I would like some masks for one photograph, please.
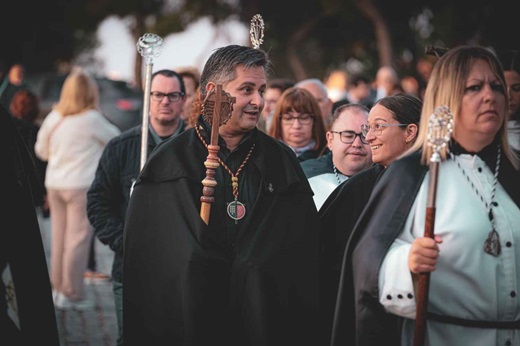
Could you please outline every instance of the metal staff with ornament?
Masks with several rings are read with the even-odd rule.
[[[250,37],[253,48],[258,49],[259,49],[261,44],[263,43],[264,31],[264,22],[262,17],[259,13],[253,16],[253,17],[250,24]]]
[[[162,38],[155,34],[147,33],[140,37],[136,44],[137,50],[145,60],[146,64],[145,83],[143,102],[142,124],[141,141],[140,169],[142,169],[145,164],[147,159],[149,116],[149,110],[151,87],[151,78],[153,67],[153,59],[159,56],[161,53],[163,42]]]
[[[428,126],[428,144],[432,149],[429,165],[429,182],[427,196],[427,204],[424,237],[434,238],[434,233],[436,206],[436,198],[439,169],[441,158],[441,150],[446,147],[450,140],[453,129],[453,117],[448,107],[443,105],[436,108],[430,116]],[[416,307],[416,314],[413,345],[418,346],[423,345],[426,331],[426,319],[430,278],[430,272],[423,272],[418,274],[419,276],[418,281]]]

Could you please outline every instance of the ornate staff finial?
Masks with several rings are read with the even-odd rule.
[[[425,221],[424,237],[434,238],[436,203],[437,188],[441,158],[440,151],[449,143],[453,129],[453,116],[448,106],[442,105],[434,109],[434,111],[429,117],[428,126],[427,144],[432,148],[429,165],[429,181],[428,185]],[[413,342],[413,346],[423,346],[426,332],[426,318],[429,292],[430,272],[420,272],[418,280],[416,298],[416,313]]]
[[[252,48],[259,49],[261,44],[263,43],[264,31],[264,22],[262,16],[259,14],[255,14],[257,15],[254,15],[251,21],[250,30],[250,34],[251,42],[253,46],[254,47]]]
[[[146,63],[149,64],[151,63],[154,57],[158,57],[161,53],[162,50],[163,40],[160,36],[150,33],[146,33],[137,40],[136,46],[139,53],[147,60]]]
[[[141,147],[140,168],[142,169],[147,159],[148,141],[148,134],[149,122],[148,124],[149,111],[151,80],[153,65],[153,58],[159,56],[162,49],[163,41],[161,37],[155,34],[147,33],[138,39],[136,44],[137,50],[145,60],[146,64],[145,87],[143,98],[142,128],[141,143]]]
[[[430,160],[440,162],[440,152],[442,148],[446,147],[450,140],[453,129],[453,116],[449,108],[445,104],[437,107],[431,115],[429,119],[427,141],[428,139],[428,145],[432,147],[433,151]]]

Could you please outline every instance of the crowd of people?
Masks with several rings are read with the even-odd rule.
[[[20,186],[34,206],[50,213],[52,233],[50,278],[43,275],[41,262],[32,269],[47,290],[39,297],[47,305],[38,317],[19,314],[13,317],[12,300],[1,300],[0,324],[20,342],[31,339],[21,322],[34,323],[35,318],[55,318],[49,303],[59,310],[93,308],[92,303],[84,298],[84,278],[93,238],[108,246],[115,253],[110,275],[118,325],[117,345],[173,344],[195,346],[213,343],[259,346],[296,345],[415,345],[414,338],[421,332],[427,345],[520,345],[520,312],[519,291],[520,219],[520,52],[464,45],[445,50],[429,68],[419,71],[425,80],[400,79],[394,67],[381,66],[373,81],[364,74],[344,75],[344,90],[333,89],[318,77],[297,81],[288,78],[268,79],[272,66],[267,53],[261,49],[231,44],[212,51],[201,72],[191,67],[155,71],[151,77],[149,123],[122,132],[102,115],[96,81],[80,68],[67,75],[59,101],[40,124],[34,123],[39,101],[23,82],[23,66],[17,64],[17,81],[6,78],[0,86],[2,109],[16,131],[12,153],[30,158],[16,170],[25,177]],[[7,293],[18,268],[2,247],[0,263],[3,276],[0,293]],[[428,275],[426,315],[417,312],[425,293],[417,286]],[[34,211],[26,207],[28,232],[35,231]],[[442,129],[435,128],[440,105],[444,107]],[[57,333],[53,325],[44,334],[51,344]],[[144,133],[147,137],[144,166],[141,160]],[[447,133],[442,139],[431,140],[438,131]],[[35,299],[19,289],[20,299]],[[218,117],[207,117],[208,109],[218,113]]]

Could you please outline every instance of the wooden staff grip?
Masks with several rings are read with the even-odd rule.
[[[215,187],[217,183],[214,177],[216,170],[219,166],[217,155],[219,151],[219,146],[210,144],[208,147],[208,155],[206,160],[204,164],[206,168],[206,177],[202,180],[203,188],[203,196],[200,197],[201,204],[200,215],[203,220],[206,224],[209,224],[209,219],[211,207],[211,203],[215,200],[213,196],[214,194]]]
[[[429,181],[426,210],[424,237],[434,238],[436,206],[437,183],[440,163],[442,159],[441,151],[449,142],[453,129],[453,116],[446,105],[439,105],[429,117],[427,143],[432,150],[430,158],[429,171]],[[416,278],[418,281],[416,295],[416,313],[413,346],[422,346],[425,340],[426,328],[426,318],[429,292],[430,272],[424,272],[414,276],[414,284]],[[435,54],[442,53],[446,53],[436,48]]]
[[[426,318],[429,292],[430,272],[418,273],[418,282],[416,296],[416,314],[413,346],[422,346],[424,343],[426,327]],[[429,167],[430,175],[425,222],[424,237],[434,238],[434,232],[436,208],[435,207],[439,166],[439,162],[432,162]]]
[[[430,272],[418,273],[418,282],[416,295],[417,299],[416,306],[416,314],[414,338],[413,345],[416,346],[420,346],[424,343],[426,327],[426,318],[428,301],[430,276]],[[426,237],[434,238],[434,222],[436,209],[428,207],[426,210],[426,221],[424,235]]]

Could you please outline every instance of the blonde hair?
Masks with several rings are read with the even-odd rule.
[[[63,116],[67,116],[81,113],[88,110],[95,109],[99,109],[99,90],[96,81],[81,69],[75,69],[66,78],[61,90],[60,98],[57,104],[54,105],[53,109],[60,113]]]
[[[487,62],[500,83],[503,94],[506,95],[506,85],[504,75],[500,63],[494,54],[486,48],[475,46],[460,46],[449,50],[436,62],[426,88],[421,115],[420,127],[417,140],[406,154],[422,149],[421,163],[427,165],[433,152],[427,141],[429,118],[437,106],[447,105],[453,115],[453,132],[456,133],[456,125],[459,114],[468,76],[474,61],[481,60]],[[497,135],[500,139],[500,144],[504,153],[516,168],[520,167],[520,162],[509,146],[507,135],[506,116],[503,121]],[[448,147],[444,147],[440,153],[443,160],[448,157]],[[508,98],[505,96],[505,104],[501,114],[508,114]]]

